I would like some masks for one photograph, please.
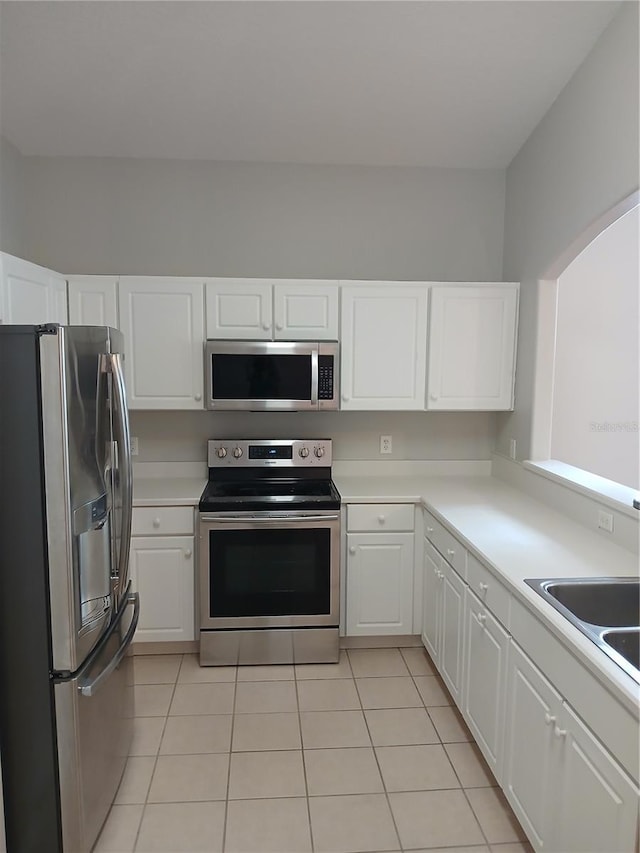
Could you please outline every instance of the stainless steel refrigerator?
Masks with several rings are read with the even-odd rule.
[[[93,847],[117,790],[130,744],[133,712],[132,660],[126,653],[137,624],[139,605],[128,581],[132,487],[129,430],[122,365],[123,336],[112,328],[47,326],[0,326],[0,749],[7,849],[13,853],[84,853]]]

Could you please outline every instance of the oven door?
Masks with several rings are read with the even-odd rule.
[[[339,582],[340,516],[338,511],[302,512],[269,512],[201,514],[199,530],[200,542],[200,629],[337,626],[339,621]]]

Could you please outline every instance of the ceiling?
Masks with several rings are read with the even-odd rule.
[[[491,168],[506,167],[588,53],[618,9],[618,2],[542,0],[416,0],[332,0],[193,2],[189,0],[123,0],[119,2],[50,0],[0,3],[0,131],[25,155],[177,158],[265,162]]]

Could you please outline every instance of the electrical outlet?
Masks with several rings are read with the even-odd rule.
[[[613,534],[613,514],[605,511],[599,510],[598,513],[598,528],[606,531]]]
[[[130,451],[132,456],[137,456],[139,451],[138,446],[138,438],[134,436],[130,436]]]
[[[512,438],[509,443],[509,455],[510,459],[515,460],[516,460],[516,439]]]
[[[392,435],[380,435],[380,454],[392,454]]]

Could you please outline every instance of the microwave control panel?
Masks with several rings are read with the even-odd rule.
[[[332,400],[334,396],[334,357],[331,355],[319,355],[318,360],[318,400]]]

